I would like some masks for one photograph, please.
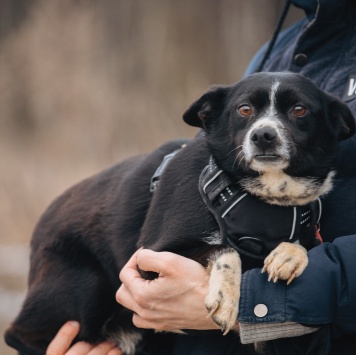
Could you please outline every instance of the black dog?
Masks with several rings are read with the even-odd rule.
[[[210,286],[206,301],[206,305],[213,319],[225,333],[231,329],[237,318],[241,269],[240,254],[244,261],[263,266],[263,259],[279,244],[274,253],[267,258],[264,266],[272,279],[285,279],[289,282],[303,271],[307,263],[306,251],[301,245],[312,247],[317,239],[317,226],[320,215],[318,198],[331,190],[338,142],[353,135],[355,131],[354,118],[345,104],[318,89],[314,84],[300,75],[287,73],[271,74],[262,73],[253,75],[232,86],[216,87],[206,93],[183,114],[185,122],[203,129],[194,140],[168,142],[149,155],[129,159],[74,186],[57,199],[42,216],[33,235],[28,294],[20,314],[6,333],[6,343],[25,354],[42,354],[62,324],[68,320],[79,320],[82,329],[77,339],[94,343],[107,339],[113,340],[128,354],[134,354],[143,336],[143,331],[132,326],[130,313],[115,302],[115,293],[120,285],[118,278],[120,270],[139,246],[159,251],[170,251],[198,260],[210,271]],[[165,168],[160,165],[166,155],[177,151]],[[272,215],[265,220],[261,217],[268,214]],[[152,175],[158,180],[151,184]],[[283,224],[272,222],[273,218]]]

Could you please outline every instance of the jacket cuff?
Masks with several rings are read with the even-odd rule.
[[[240,339],[242,344],[247,344],[256,342],[260,342],[290,337],[294,337],[312,333],[318,330],[320,328],[311,327],[307,327],[302,325],[298,323],[288,322],[283,323],[271,323],[263,324],[259,323],[257,324],[239,323],[239,329]]]

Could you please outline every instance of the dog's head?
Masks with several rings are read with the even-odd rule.
[[[238,180],[247,190],[271,203],[280,205],[305,204],[328,192],[331,188],[338,142],[352,136],[355,132],[355,121],[351,112],[344,103],[317,88],[310,80],[298,74],[288,73],[258,73],[250,76],[235,85],[214,87],[194,103],[185,113],[183,117],[188,124],[203,128],[211,151],[221,168]]]

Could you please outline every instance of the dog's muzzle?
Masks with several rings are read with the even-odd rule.
[[[263,118],[254,123],[246,135],[243,145],[243,150],[245,154],[245,160],[250,164],[252,169],[259,170],[263,169],[263,167],[279,165],[285,167],[289,159],[289,154],[287,140],[284,133],[282,124],[275,120],[268,118]]]
[[[277,147],[278,147],[278,141],[279,141],[277,133],[274,128],[268,127],[264,127],[260,128],[257,128],[251,132],[250,137],[253,146],[256,153],[254,156],[255,159],[266,161],[275,160],[280,158]]]

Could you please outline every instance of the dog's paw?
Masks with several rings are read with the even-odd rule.
[[[241,264],[239,256],[235,251],[228,251],[218,256],[210,265],[210,269],[209,292],[205,299],[205,305],[209,313],[208,317],[210,316],[215,323],[220,327],[224,335],[225,335],[235,326],[237,319],[240,294],[241,270]]]
[[[269,276],[268,281],[272,280],[276,283],[278,279],[287,280],[288,285],[295,278],[301,275],[308,263],[307,252],[305,248],[298,244],[294,244],[282,242],[268,255],[264,261],[264,266],[262,272],[268,271],[267,272]]]
[[[209,311],[209,315],[212,319],[221,329],[221,330],[225,336],[235,325],[237,320],[238,310],[238,303],[239,295],[234,297],[234,295],[228,294],[224,291],[221,290],[217,293],[209,292],[209,293],[205,300],[205,305],[208,311]]]

